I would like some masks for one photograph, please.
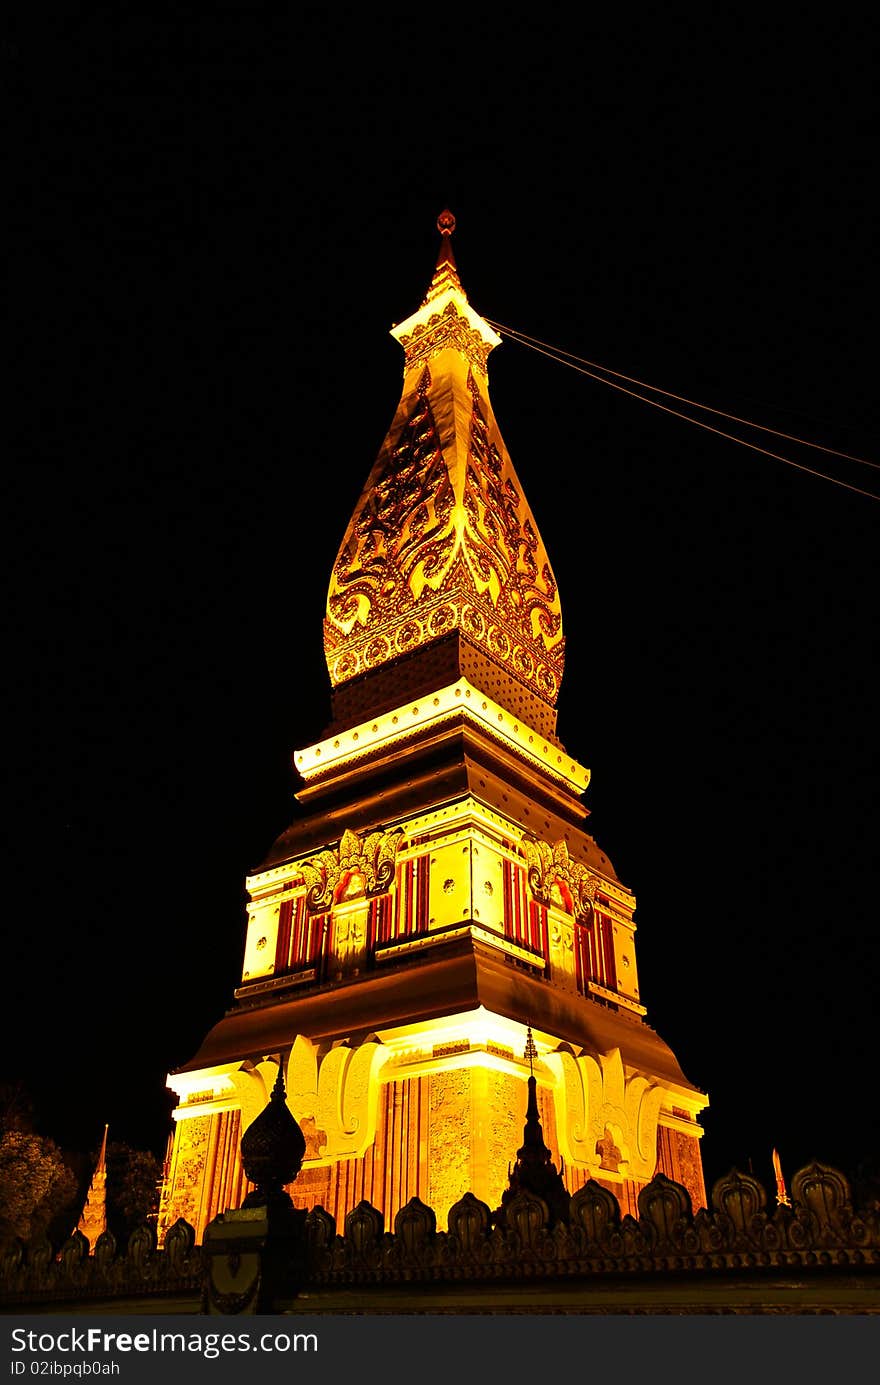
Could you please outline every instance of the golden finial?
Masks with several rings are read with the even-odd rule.
[[[437,226],[443,236],[450,236],[455,229],[456,225],[456,220],[450,209],[446,209],[437,217]]]

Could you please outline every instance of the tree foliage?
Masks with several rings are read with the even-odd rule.
[[[76,1179],[61,1150],[52,1140],[28,1131],[11,1128],[4,1130],[0,1138],[0,1246],[6,1246],[17,1238],[28,1241],[48,1231],[49,1226],[67,1207],[74,1216],[78,1188]]]
[[[32,1132],[35,1127],[33,1098],[28,1088],[20,1079],[0,1080],[0,1133],[10,1130],[16,1130]]]
[[[72,1234],[82,1211],[98,1159],[98,1148],[89,1155],[64,1152],[53,1140],[38,1133],[35,1127],[34,1104],[29,1091],[21,1081],[0,1081],[0,1251],[17,1238],[27,1242],[45,1233],[56,1246]],[[119,1141],[108,1143],[106,1154],[106,1223],[120,1244],[124,1244],[133,1229],[157,1215],[161,1164],[155,1155]]]
[[[135,1149],[123,1142],[109,1142],[106,1150],[107,1179],[106,1190],[108,1225],[120,1243],[124,1242],[135,1227],[153,1218],[158,1210],[159,1186],[162,1171],[160,1161],[150,1152]]]

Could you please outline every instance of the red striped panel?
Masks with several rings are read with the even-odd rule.
[[[521,866],[515,866],[515,937],[518,942],[528,942],[527,922],[529,915],[529,899],[527,891],[526,872]]]
[[[402,913],[399,923],[399,936],[406,936],[411,932],[413,911],[412,886],[413,865],[412,861],[406,861],[403,866],[403,884]]]
[[[503,864],[504,898],[504,934],[519,944],[530,945],[531,935],[531,924],[530,903],[528,897],[525,871],[523,867],[504,860]]]
[[[306,903],[304,895],[300,895],[296,900],[292,927],[291,942],[289,953],[289,964],[294,967],[305,960],[307,955],[306,938],[307,921],[306,916]]]
[[[579,984],[584,991],[589,980],[613,990],[617,989],[613,939],[613,925],[610,916],[596,913],[590,923],[576,924],[578,979]]]
[[[429,894],[430,864],[428,855],[422,855],[415,861],[417,881],[417,909],[415,923],[415,932],[427,932],[429,923]]]
[[[380,944],[388,941],[391,935],[392,920],[391,901],[389,894],[384,894],[370,900],[368,919],[368,948],[372,949],[376,944]]]
[[[575,932],[575,956],[576,978],[577,986],[580,992],[586,994],[589,975],[589,940],[588,931],[582,922],[576,921],[574,926]]]
[[[514,905],[513,882],[513,868],[509,861],[503,859],[502,864],[503,896],[503,924],[505,937],[513,937],[513,919]]]
[[[600,914],[600,921],[602,940],[604,983],[609,989],[616,990],[616,972],[611,918]]]
[[[288,970],[289,964],[291,922],[293,911],[293,900],[283,900],[279,907],[278,927],[275,962],[275,974]]]
[[[527,944],[547,959],[548,955],[547,914],[547,908],[532,899],[528,904],[528,935],[526,939]]]
[[[387,941],[427,931],[429,924],[429,905],[430,859],[425,855],[399,863],[397,870],[392,918],[389,905],[389,924]]]

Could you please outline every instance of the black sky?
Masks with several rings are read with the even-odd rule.
[[[295,813],[290,753],[319,737],[330,714],[321,625],[330,565],[399,398],[403,359],[388,330],[421,302],[437,253],[436,215],[448,204],[459,220],[453,246],[471,304],[487,317],[681,395],[877,462],[870,320],[877,315],[872,189],[877,173],[865,49],[856,30],[817,31],[795,57],[782,31],[733,38],[693,27],[630,36],[588,26],[567,34],[564,59],[551,31],[420,35],[396,26],[337,43],[254,9],[246,25],[233,6],[204,28],[98,10],[42,34],[22,23],[5,45],[14,162],[8,232],[11,445],[5,479],[8,818],[2,1072],[33,1088],[42,1129],[78,1149],[94,1146],[107,1120],[113,1136],[162,1151],[172,1103],[163,1082],[231,1003],[244,940],[244,877]],[[877,502],[719,438],[506,341],[489,361],[494,410],[556,571],[568,644],[558,730],[567,750],[592,769],[590,828],[638,899],[638,967],[649,1019],[710,1098],[703,1153],[710,1182],[734,1165],[768,1178],[775,1145],[789,1174],[814,1156],[849,1169],[879,1152],[868,1065],[876,1062],[876,714]],[[751,432],[750,439],[877,495],[878,471]]]

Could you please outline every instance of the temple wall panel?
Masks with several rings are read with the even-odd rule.
[[[632,923],[613,917],[612,923],[613,951],[617,987],[621,993],[635,1000],[639,1000],[639,985],[636,961],[634,930]]]
[[[444,1224],[448,1209],[472,1188],[470,1140],[472,1069],[455,1068],[431,1075],[430,1079],[428,1144],[429,1148],[429,1186],[425,1200],[435,1211],[439,1225]]]
[[[679,1130],[675,1130],[661,1124],[658,1128],[658,1161],[657,1170],[686,1188],[691,1198],[693,1212],[707,1205],[699,1139]]]
[[[452,840],[438,845],[432,850],[430,858],[429,897],[429,927],[438,929],[460,923],[472,916],[472,886],[470,846],[464,836],[457,836]]]
[[[524,1076],[506,1066],[513,1054],[491,1042],[482,1057],[458,1042],[434,1050],[432,1067],[394,1073],[385,1066],[390,1051],[379,1042],[334,1047],[319,1060],[310,1042],[300,1035],[287,1065],[288,1102],[306,1137],[307,1160],[289,1192],[298,1207],[322,1206],[333,1215],[341,1232],[347,1215],[364,1199],[380,1210],[390,1231],[397,1212],[415,1196],[432,1207],[442,1229],[450,1207],[469,1192],[494,1209],[498,1207],[523,1136],[527,1091]],[[663,1090],[639,1074],[626,1077],[618,1049],[595,1058],[562,1049],[544,1056],[537,1094],[543,1138],[571,1194],[593,1177],[612,1192],[625,1212],[638,1216],[637,1195],[657,1170],[687,1188],[695,1210],[706,1205],[699,1142],[678,1124],[658,1125]],[[180,1217],[193,1224],[199,1237],[212,1217],[241,1204],[249,1187],[240,1164],[240,1134],[265,1106],[277,1067],[270,1061],[224,1076],[236,1088],[235,1108],[188,1113],[181,1108],[160,1208],[160,1236]],[[509,904],[517,898],[512,877],[500,891]]]
[[[288,1190],[296,1206],[308,1209],[319,1204],[335,1218],[339,1232],[343,1229],[345,1216],[364,1199],[383,1212],[386,1229],[392,1229],[394,1216],[414,1196],[425,1198],[426,1164],[426,1078],[415,1078],[407,1081],[394,1081],[381,1086],[375,1140],[362,1156],[322,1163],[306,1161],[301,1172]]]
[[[505,925],[503,858],[499,851],[488,843],[482,841],[472,847],[472,866],[473,918],[482,925],[503,934]]]
[[[160,1238],[177,1219],[182,1218],[195,1228],[199,1241],[207,1219],[200,1216],[210,1127],[210,1116],[189,1118],[178,1122],[175,1128],[170,1170],[160,1206],[159,1229]]]
[[[249,917],[242,974],[242,981],[253,980],[271,973],[274,969],[279,940],[279,928],[282,904],[280,896],[253,902],[249,908]]]

